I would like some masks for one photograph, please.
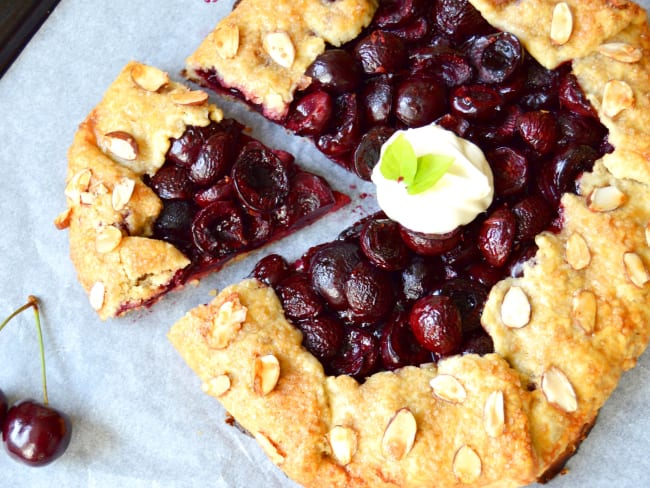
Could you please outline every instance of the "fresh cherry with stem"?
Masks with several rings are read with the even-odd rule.
[[[50,463],[62,455],[68,447],[71,437],[71,426],[70,421],[66,415],[49,406],[47,391],[45,362],[43,340],[37,299],[33,296],[29,296],[26,304],[16,310],[0,324],[0,332],[11,319],[28,308],[34,308],[35,318],[39,342],[42,377],[43,399],[42,403],[30,399],[19,402],[8,409],[5,418],[0,418],[2,427],[2,440],[11,457],[30,466],[42,466]],[[6,408],[6,400],[0,390],[0,412]]]

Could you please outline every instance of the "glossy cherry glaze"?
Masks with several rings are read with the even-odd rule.
[[[301,282],[291,295],[292,311],[300,300],[315,313],[298,319],[308,350],[313,348],[329,374],[345,373],[361,378],[376,371],[437,360],[449,354],[490,352],[491,340],[481,327],[480,317],[491,286],[506,276],[519,276],[536,253],[535,236],[544,230],[557,231],[562,227],[561,194],[578,191],[578,178],[593,167],[594,162],[612,149],[607,140],[607,132],[578,85],[569,63],[548,71],[527,54],[516,36],[494,30],[466,0],[388,0],[381,2],[372,24],[355,40],[339,48],[326,50],[310,67],[315,82],[296,96],[284,123],[292,131],[311,138],[324,154],[364,179],[369,179],[382,144],[394,131],[435,122],[480,146],[493,170],[496,195],[490,208],[469,224],[444,235],[424,235],[404,228],[380,214],[366,218],[343,232],[338,240],[312,248],[295,264],[281,267],[260,264],[252,275],[278,288],[278,269],[290,283]],[[204,73],[204,82],[218,89],[215,73]],[[325,326],[337,320],[329,347]],[[330,73],[344,73],[339,80],[330,80]]]
[[[8,453],[16,459],[28,465],[36,467],[48,464],[55,460],[63,454],[69,445],[71,437],[71,426],[68,417],[54,408],[32,400],[25,400],[13,405],[8,411],[2,430],[2,438]]]

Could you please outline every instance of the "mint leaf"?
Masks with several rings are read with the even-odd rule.
[[[401,178],[407,186],[412,183],[417,171],[418,161],[412,146],[404,135],[400,134],[395,139],[385,150],[380,164],[380,172],[386,179],[399,181]]]
[[[412,184],[408,185],[407,193],[413,195],[424,192],[437,183],[440,179],[449,169],[454,162],[454,158],[451,156],[432,154],[428,154],[417,158],[417,170],[413,180]]]

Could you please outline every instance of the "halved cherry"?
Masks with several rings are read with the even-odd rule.
[[[192,224],[192,235],[195,246],[204,254],[214,257],[222,256],[247,245],[245,234],[243,217],[239,207],[232,202],[226,201],[218,201],[198,211]]]

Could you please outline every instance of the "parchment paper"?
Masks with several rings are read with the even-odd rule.
[[[266,457],[253,440],[223,422],[225,413],[217,401],[200,392],[200,383],[165,338],[170,325],[192,307],[211,300],[210,292],[245,277],[262,254],[278,250],[291,261],[316,242],[334,238],[342,228],[375,209],[374,199],[362,196],[373,189],[330,163],[310,146],[240,106],[213,99],[230,115],[242,120],[267,144],[292,151],[302,164],[327,177],[337,189],[354,197],[352,205],[301,232],[203,280],[201,284],[169,295],[152,309],[107,322],[100,321],[90,307],[68,257],[68,233],[54,228],[53,218],[66,207],[63,191],[66,168],[66,153],[78,125],[101,98],[105,90],[128,60],[135,59],[163,68],[178,80],[184,61],[232,5],[232,0],[139,1],[115,0],[108,2],[63,0],[0,83],[0,316],[4,317],[34,294],[41,300],[51,405],[71,415],[74,435],[66,454],[48,467],[27,468],[0,452],[0,487],[245,487],[283,488],[296,487]],[[644,355],[636,368],[624,376],[618,389],[604,407],[594,430],[568,465],[570,473],[551,482],[550,488],[591,487],[636,488],[650,483],[649,448],[650,359]],[[12,402],[29,397],[41,399],[38,347],[31,311],[14,320],[0,335],[0,386]]]

